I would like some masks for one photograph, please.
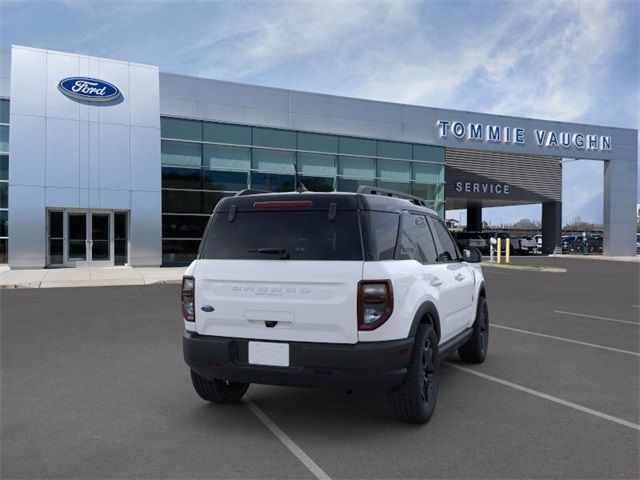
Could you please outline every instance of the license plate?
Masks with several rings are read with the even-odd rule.
[[[289,365],[289,343],[258,342],[250,341],[248,347],[248,360],[249,364],[288,367]]]

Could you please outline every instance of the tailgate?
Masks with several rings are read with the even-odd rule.
[[[352,344],[357,342],[357,285],[362,277],[363,261],[304,261],[270,260],[199,260],[194,273],[196,280],[195,295],[196,329],[199,334],[206,335],[270,340]]]

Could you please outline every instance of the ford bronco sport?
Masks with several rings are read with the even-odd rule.
[[[481,363],[487,355],[489,324],[485,290],[478,249],[468,248],[461,253],[442,221],[420,199],[372,187],[363,187],[356,193],[255,193],[249,190],[219,201],[208,223],[195,261],[186,269],[181,292],[184,323],[183,349],[196,393],[207,401],[223,403],[240,402],[250,383],[333,388],[386,394],[391,410],[399,420],[425,424],[432,415],[438,395],[439,360],[455,349],[464,362]]]

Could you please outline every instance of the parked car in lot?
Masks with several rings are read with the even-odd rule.
[[[332,388],[383,393],[398,420],[422,424],[429,420],[436,406],[440,358],[455,350],[464,362],[483,363],[488,349],[489,318],[479,250],[471,247],[460,252],[442,220],[418,198],[367,187],[355,193],[242,193],[219,201],[208,223],[197,258],[187,269],[182,283],[183,349],[195,392],[205,400],[218,403],[239,402],[251,383]]]
[[[574,235],[562,236],[562,252],[570,254],[575,253],[583,254],[587,253],[603,253],[603,237],[600,235],[590,235],[584,236]]]
[[[457,245],[461,249],[472,247],[478,248],[482,253],[487,253],[489,249],[489,240],[483,237],[481,232],[474,232],[458,231],[452,233]]]

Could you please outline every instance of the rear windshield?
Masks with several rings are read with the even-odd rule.
[[[364,260],[358,215],[355,211],[337,211],[334,220],[329,220],[328,211],[323,211],[265,211],[237,212],[234,220],[230,222],[228,213],[218,213],[213,216],[212,223],[202,244],[200,258],[205,259],[297,260]]]

